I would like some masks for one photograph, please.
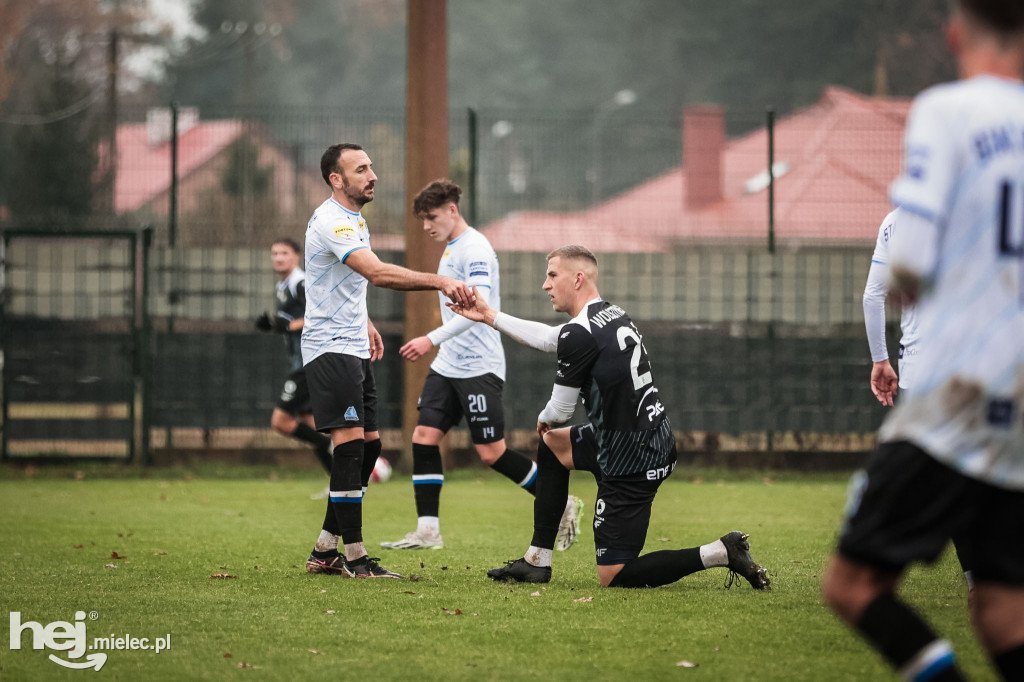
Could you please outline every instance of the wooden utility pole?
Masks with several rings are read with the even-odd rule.
[[[434,179],[447,177],[449,169],[448,134],[447,0],[407,0],[407,68],[405,193],[406,205],[419,190]],[[407,210],[405,214],[405,251],[407,268],[435,273],[444,246],[426,237],[422,229],[422,223]],[[440,324],[440,311],[436,291],[410,292],[405,298],[405,340],[423,335]],[[414,363],[404,361],[403,402],[402,421],[404,442],[409,443],[417,421],[417,400],[435,354],[431,353]]]

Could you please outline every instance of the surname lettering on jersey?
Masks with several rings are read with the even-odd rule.
[[[1011,152],[1020,153],[1024,152],[1024,132],[1018,126],[1006,125],[1001,125],[981,131],[972,137],[972,143],[979,160],[984,163],[998,155]]]
[[[602,328],[608,323],[625,315],[625,311],[616,305],[612,305],[600,311],[590,318],[590,322],[598,328]]]

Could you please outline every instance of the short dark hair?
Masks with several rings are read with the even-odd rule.
[[[598,264],[597,259],[593,252],[584,246],[576,244],[571,244],[556,249],[547,254],[547,260],[557,257],[564,259],[578,260],[580,259],[590,261],[596,268]]]
[[[272,242],[272,246],[279,245],[284,245],[290,248],[297,254],[301,255],[302,251],[301,248],[296,241],[288,237],[281,237],[276,239]]]
[[[360,145],[352,143],[340,143],[328,147],[322,155],[320,165],[322,177],[328,186],[332,186],[329,179],[330,173],[342,173],[341,169],[338,163],[341,153],[346,150],[360,150],[364,149]]]
[[[413,214],[417,217],[421,217],[427,213],[448,203],[458,205],[462,190],[457,184],[447,179],[440,179],[432,182],[422,189],[413,200]]]
[[[957,0],[958,6],[969,16],[977,21],[985,27],[1001,35],[1013,34],[1024,31],[1024,4],[1019,0]]]

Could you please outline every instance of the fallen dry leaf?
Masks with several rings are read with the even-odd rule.
[[[333,615],[337,612],[334,610],[326,610],[324,614]]]
[[[226,652],[223,656],[225,658],[232,658],[232,654],[230,652]]]
[[[240,668],[244,668],[259,669],[260,667],[261,666],[251,664],[247,662],[239,662],[237,667]]]
[[[111,568],[115,568],[119,567],[115,564],[108,563],[104,565],[106,566],[104,567]]]
[[[413,591],[410,591],[406,590],[402,592],[406,594],[417,594]]]
[[[237,576],[225,573],[215,573],[210,575],[210,578],[221,579],[236,579]]]
[[[694,668],[699,667],[699,664],[684,660],[677,662],[676,666],[679,667],[690,668]]]
[[[530,594],[532,595],[529,596],[541,596],[541,595],[540,591],[536,591]]]
[[[112,551],[110,557],[112,559],[125,559],[128,557],[120,555],[119,555],[117,551]]]
[[[155,556],[160,556],[167,555],[167,552],[162,550],[157,550],[153,552],[154,557]]]
[[[583,597],[572,600],[577,603],[582,602],[592,602],[594,598],[595,597],[591,596],[589,597]]]
[[[308,649],[307,651],[312,654],[316,655],[321,653],[321,652],[315,649]]]
[[[82,549],[83,547],[83,545],[77,545],[72,547],[74,548],[72,549]]]
[[[460,609],[456,609],[453,611],[449,610],[448,608],[442,607],[442,611],[446,614],[451,615],[463,615]]]

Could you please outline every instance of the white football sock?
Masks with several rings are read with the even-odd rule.
[[[728,566],[728,555],[727,550],[723,542],[719,539],[711,543],[704,545],[699,548],[701,560],[705,568]]]
[[[337,550],[339,542],[339,536],[332,534],[325,530],[322,530],[315,546],[315,551],[324,552],[333,550]]]
[[[344,547],[344,552],[347,561],[353,561],[367,555],[363,542],[357,542],[359,543],[345,544]]]
[[[553,551],[552,549],[546,549],[530,546],[524,557],[525,561],[533,566],[542,567],[551,567]]]
[[[426,531],[430,534],[435,535],[440,533],[439,521],[439,517],[433,516],[422,516],[418,518],[418,531]]]

